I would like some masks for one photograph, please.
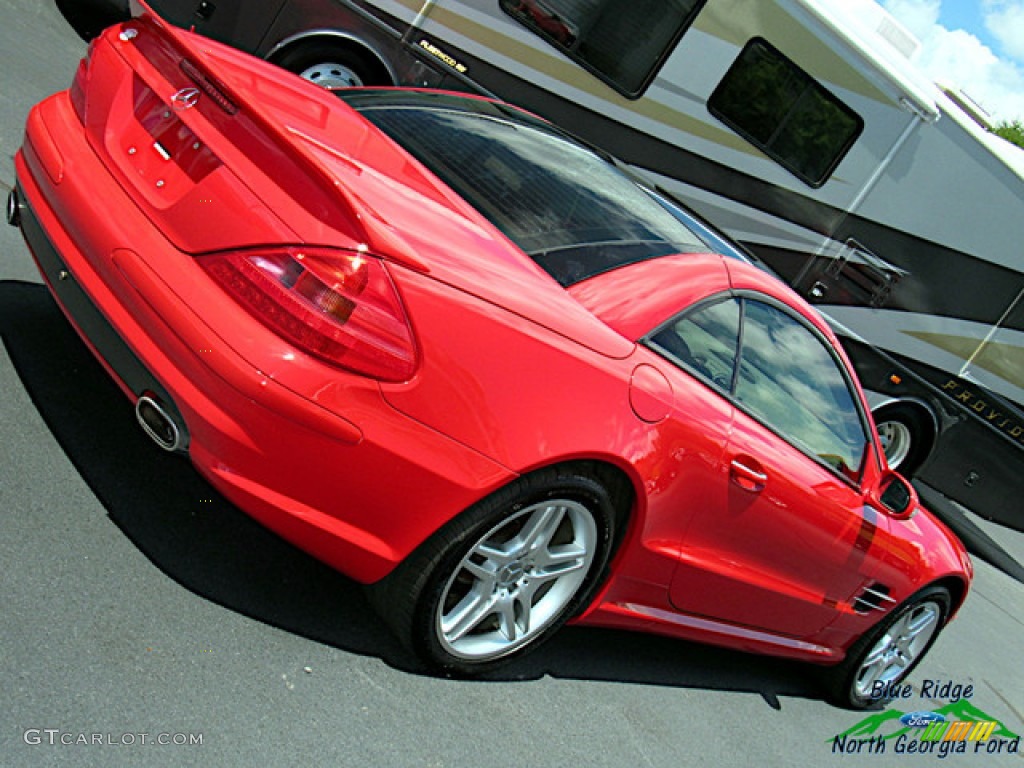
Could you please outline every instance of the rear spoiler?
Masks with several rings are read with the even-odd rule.
[[[167,54],[180,61],[176,72],[161,72],[162,77],[192,84],[204,92],[227,113],[235,117],[274,149],[282,165],[274,175],[282,189],[308,212],[331,229],[350,236],[371,253],[395,261],[419,272],[429,271],[417,254],[397,232],[346,190],[293,133],[276,119],[245,98],[212,69],[203,45],[220,46],[174,26],[153,12],[143,0],[131,0],[131,10],[140,10],[141,16],[128,19],[127,23],[146,33],[135,38],[141,46],[158,46],[161,60],[167,69]],[[332,109],[345,110],[351,109],[327,91],[308,82],[308,96]],[[94,0],[98,2],[124,3],[124,0]],[[231,51],[234,55],[245,56],[242,52]]]

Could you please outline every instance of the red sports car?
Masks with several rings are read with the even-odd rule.
[[[45,100],[31,111],[9,205],[57,302],[135,407],[142,427],[164,449],[183,453],[228,498],[280,535],[370,588],[383,617],[426,662],[451,672],[472,674],[536,646],[566,621],[635,628],[830,665],[834,697],[850,706],[868,705],[912,669],[965,599],[971,562],[955,537],[920,506],[911,486],[887,469],[861,390],[832,332],[816,313],[776,279],[748,263],[713,252],[680,210],[553,126],[503,103],[456,94],[401,90],[326,91],[238,52],[143,16],[108,30],[92,44],[69,89]]]

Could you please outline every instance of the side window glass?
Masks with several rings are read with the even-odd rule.
[[[696,16],[706,0],[632,0],[628,3],[617,0],[499,0],[502,9],[626,96],[637,97],[653,77],[655,72]]]
[[[795,318],[768,304],[748,299],[745,303],[740,362],[735,397],[740,405],[798,447],[818,457],[852,480],[857,480],[868,439],[854,395],[837,359],[819,338]]]
[[[855,112],[764,40],[754,38],[746,46],[709,99],[708,106],[711,113],[811,187],[823,185],[862,131],[864,122]]]
[[[681,317],[650,338],[650,345],[728,394],[732,387],[739,343],[740,306],[737,300],[730,298],[712,304],[703,306]]]

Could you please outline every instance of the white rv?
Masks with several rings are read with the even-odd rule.
[[[984,515],[1024,530],[1024,512],[1006,500],[1024,497],[1024,151],[988,133],[954,90],[952,98],[922,77],[909,60],[917,43],[894,19],[872,3],[833,0],[384,0],[149,0],[169,20],[255,53],[325,85],[412,85],[481,91],[522,105],[616,155],[703,214],[770,265],[832,319],[874,400],[874,410],[891,464]]]

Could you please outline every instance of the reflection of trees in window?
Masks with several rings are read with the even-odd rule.
[[[729,298],[692,310],[648,338],[651,347],[720,389],[755,418],[805,452],[818,457],[855,482],[869,441],[855,396],[839,362],[833,356],[827,345],[798,320],[770,304],[750,299]]]
[[[739,341],[740,307],[738,300],[729,299],[702,308],[689,314],[652,337],[652,342],[699,375],[721,387],[727,393],[731,391]]]
[[[813,186],[821,186],[863,129],[863,122],[855,113],[818,83],[763,40],[755,39],[747,45],[707,102],[711,112],[801,179]]]
[[[739,376],[735,395],[738,402],[789,439],[843,471],[854,472],[859,468],[867,438],[851,390],[837,363],[824,345],[799,322],[778,310],[760,302],[748,301],[746,305]]]
[[[706,0],[575,0],[500,0],[500,5],[505,11],[575,59],[620,91],[628,95],[636,95],[643,89]]]

